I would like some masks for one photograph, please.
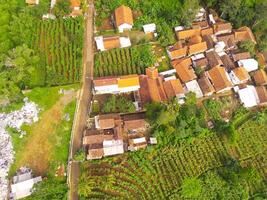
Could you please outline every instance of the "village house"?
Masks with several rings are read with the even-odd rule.
[[[192,66],[192,60],[189,58],[185,58],[183,59],[179,59],[172,61],[172,64],[174,68],[175,69],[178,76],[183,83],[184,83],[188,82],[197,78],[197,77]]]
[[[251,41],[255,44],[257,43],[255,38],[250,28],[245,26],[246,27],[242,27],[234,31],[234,35],[236,43],[237,42],[241,42],[250,40]]]
[[[262,86],[257,86],[256,89],[258,97],[258,105],[265,106],[267,105],[267,91],[266,87]]]
[[[70,15],[70,16],[74,17],[82,15],[82,11],[80,7],[81,5],[81,4],[80,0],[70,0],[71,5],[71,9],[72,11]]]
[[[237,62],[240,67],[242,66],[243,67],[249,72],[250,72],[254,71],[258,69],[258,63],[255,59],[249,58],[251,59],[244,59],[240,60]]]
[[[236,53],[232,54],[233,61],[236,62],[240,60],[249,59],[251,58],[251,56],[249,52],[238,52],[240,53]]]
[[[194,80],[190,81],[186,83],[185,84],[188,92],[192,92],[195,93],[197,98],[202,98],[203,96],[202,90],[201,89],[197,81],[198,80]]]
[[[204,74],[203,75],[200,79],[198,79],[199,88],[200,87],[204,96],[211,96],[215,91],[215,90],[210,81],[208,77]]]
[[[97,78],[93,80],[93,90],[94,94],[115,94],[132,92],[137,91],[140,89],[139,76],[134,74],[132,75],[128,75],[116,77],[111,77]]]
[[[258,105],[259,101],[258,95],[256,90],[254,86],[250,85],[245,86],[247,87],[238,90],[237,92],[239,96],[240,100],[244,107],[249,108],[253,107]]]
[[[255,71],[255,73],[253,77],[254,80],[256,85],[261,86],[267,85],[267,77],[266,72],[262,69],[258,69],[260,70]]]
[[[151,24],[147,24],[143,25],[143,29],[145,34],[154,33],[156,32],[156,24],[152,23]]]
[[[96,46],[98,50],[103,51],[112,49],[117,48],[123,48],[131,46],[131,42],[129,37],[118,37],[120,36],[108,37],[98,36],[94,38],[96,43]]]
[[[233,84],[236,85],[247,83],[250,79],[250,77],[247,71],[244,67],[236,67],[238,68],[234,68],[231,72],[230,70],[229,75]]]
[[[131,30],[133,25],[133,19],[132,10],[128,7],[123,5],[115,9],[115,22],[116,26],[121,34],[123,32],[126,30]]]

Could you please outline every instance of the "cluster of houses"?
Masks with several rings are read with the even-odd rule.
[[[93,124],[92,128],[84,130],[83,144],[84,148],[87,153],[87,160],[95,159],[99,159],[103,157],[115,155],[122,154],[127,151],[134,151],[145,148],[147,147],[148,143],[152,144],[156,144],[157,142],[155,138],[148,138],[146,133],[149,125],[145,120],[145,112],[137,112],[139,113],[123,114],[112,114],[98,115],[94,117]]]
[[[171,46],[167,47],[167,53],[170,59],[173,69],[159,73],[156,67],[146,68],[146,75],[133,75],[136,81],[132,82],[130,79],[122,77],[104,78],[94,80],[94,90],[96,94],[105,93],[109,93],[113,94],[125,92],[135,92],[136,101],[143,105],[152,101],[165,101],[177,96],[179,103],[184,103],[185,94],[189,92],[194,92],[197,98],[201,98],[210,96],[214,94],[226,93],[233,90],[239,97],[242,104],[246,107],[250,107],[267,104],[267,90],[266,92],[267,78],[265,68],[267,64],[267,53],[258,53],[257,55],[259,62],[247,52],[243,52],[238,47],[238,43],[246,41],[250,41],[256,44],[256,41],[252,32],[249,27],[244,27],[234,30],[229,22],[222,20],[214,14],[207,13],[202,7],[197,15],[195,20],[191,28],[187,28],[180,26],[174,28],[175,33],[177,38],[177,42]],[[95,38],[98,49],[102,51],[110,49],[123,47],[131,45],[129,38],[115,37],[104,38],[101,36]],[[132,16],[130,8],[125,6],[121,6],[115,10],[115,17],[116,25],[119,31],[128,30],[132,28]],[[152,23],[144,26],[144,31],[150,32],[155,32],[156,28]],[[124,87],[123,91],[118,84],[116,86],[115,82],[120,79],[124,79]],[[145,27],[151,27],[148,31]],[[121,42],[121,40],[127,40],[127,42]]]
[[[124,5],[119,6],[121,7],[116,8],[112,17],[112,22],[114,26],[119,31],[117,32],[122,33],[126,31],[130,31],[132,28],[134,23],[132,11],[130,8]],[[122,48],[131,46],[131,42],[129,37],[123,36],[110,36],[106,37],[100,36],[96,36],[95,39],[97,50],[103,51],[108,50],[115,48]],[[144,33],[147,34],[151,34],[155,37],[157,36],[156,29],[156,25],[153,23],[149,24],[147,24],[143,26]]]
[[[70,17],[74,17],[82,15],[81,5],[81,1],[79,0],[70,0],[70,4],[71,12],[69,15]],[[57,18],[52,14],[51,10],[52,11],[57,2],[57,0],[51,0],[50,5],[50,13],[46,14],[44,14],[42,18],[45,19],[53,19]],[[26,0],[26,4],[28,4],[30,6],[38,5],[40,1],[41,0]]]

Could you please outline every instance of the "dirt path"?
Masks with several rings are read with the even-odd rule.
[[[23,166],[27,166],[31,168],[37,175],[43,175],[46,173],[49,166],[49,162],[51,158],[51,153],[50,148],[51,150],[52,145],[49,139],[54,132],[58,123],[60,123],[62,114],[64,107],[72,101],[76,97],[76,92],[72,92],[72,93],[62,96],[59,100],[53,107],[46,111],[41,115],[41,118],[38,123],[34,124],[31,129],[31,137],[25,145],[24,150],[22,154],[18,156],[19,160],[17,162],[17,167]]]

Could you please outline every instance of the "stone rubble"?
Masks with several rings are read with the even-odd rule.
[[[6,128],[9,127],[16,129],[20,134],[20,137],[24,137],[22,136],[25,135],[25,132],[21,130],[21,126],[25,123],[26,124],[31,124],[38,121],[38,114],[40,110],[37,104],[30,102],[26,97],[24,100],[24,105],[21,109],[7,114],[5,113],[0,113],[0,200],[4,200],[7,198],[8,188],[8,179],[6,178],[8,174],[9,168],[13,162],[14,157],[14,153],[11,138]]]

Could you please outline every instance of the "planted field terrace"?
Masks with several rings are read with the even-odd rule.
[[[152,52],[150,45],[141,45],[129,48],[113,49],[108,51],[97,53],[95,56],[95,62],[94,75],[95,77],[112,76],[122,75],[135,74],[145,74],[145,68],[151,66],[155,63],[155,57]]]
[[[69,19],[45,20],[36,22],[37,33],[32,35],[31,44],[32,48],[40,52],[43,58],[43,62],[46,67],[46,82],[52,85],[56,85],[74,83],[80,80],[82,65],[82,58],[83,36],[83,18],[67,18]]]
[[[225,167],[230,169],[233,162],[233,157],[230,151],[230,146],[228,140],[214,133],[204,138],[198,137],[190,142],[181,140],[177,146],[170,146],[161,148],[160,150],[149,148],[145,151],[141,151],[103,160],[104,161],[88,162],[84,163],[83,166],[79,189],[79,193],[82,198],[89,199],[182,199],[186,199],[181,194],[183,180],[195,177],[200,178],[208,172],[220,170]],[[267,176],[266,165],[267,167],[266,150],[267,130],[266,115],[263,124],[254,119],[250,119],[242,124],[238,129],[239,140],[234,148],[238,151],[240,155],[236,162],[243,167],[251,167],[256,170],[260,177],[260,181],[254,184],[246,183],[249,187],[249,196],[254,197],[258,195],[265,195],[267,186],[266,182]]]

